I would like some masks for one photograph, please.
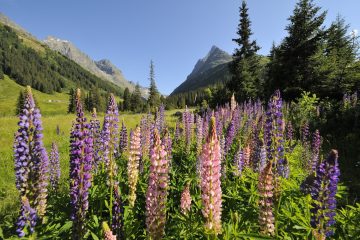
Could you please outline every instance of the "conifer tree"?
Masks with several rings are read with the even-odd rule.
[[[338,15],[337,18],[326,31],[326,36],[322,47],[318,51],[316,55],[312,58],[313,62],[314,76],[317,80],[317,84],[313,86],[312,91],[323,97],[327,96],[335,98],[341,98],[344,92],[351,92],[355,90],[355,82],[359,80],[357,77],[353,67],[357,57],[358,44],[357,43],[357,38],[354,34],[349,34],[349,25],[345,25],[345,20]]]
[[[75,113],[76,103],[76,98],[75,94],[76,96],[75,90],[71,88],[69,92],[69,98],[68,113]]]
[[[134,91],[131,96],[131,110],[135,112],[138,112],[142,110],[142,102],[140,88],[139,84],[137,83]]]
[[[290,22],[286,29],[288,34],[280,45],[275,51],[277,53],[276,57],[276,61],[273,61],[271,67],[270,85],[272,86],[271,92],[276,89],[281,89],[284,93],[284,97],[292,99],[298,97],[302,91],[310,91],[310,87],[315,84],[316,79],[313,78],[312,71],[312,57],[316,54],[324,39],[324,30],[322,26],[327,12],[320,12],[321,9],[313,3],[313,0],[300,0],[296,5],[292,16],[288,17]]]
[[[157,89],[155,81],[154,65],[152,60],[151,59],[150,66],[150,74],[149,78],[150,82],[149,95],[147,102],[149,106],[151,111],[156,111],[156,109],[160,104],[160,95]]]
[[[131,95],[129,90],[130,89],[126,87],[124,91],[123,98],[123,109],[124,111],[128,111],[131,110]]]
[[[245,1],[242,1],[242,4],[240,8],[240,20],[237,32],[238,38],[232,40],[239,46],[235,50],[233,57],[233,61],[230,63],[229,68],[232,75],[232,79],[228,82],[227,87],[231,92],[235,93],[237,100],[240,101],[250,97],[254,98],[259,96],[262,92],[261,90],[262,84],[260,79],[259,64],[259,56],[256,54],[259,48],[255,40],[251,41],[250,38],[252,34],[251,27],[251,22],[249,18],[247,5]]]

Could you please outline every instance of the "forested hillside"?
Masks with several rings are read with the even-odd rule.
[[[27,39],[26,36],[19,36],[17,32],[8,26],[0,24],[0,77],[4,74],[8,75],[12,79],[13,79],[19,84],[24,86],[29,85],[42,92],[47,93],[60,92],[70,87],[80,87],[84,89],[90,89],[94,87],[101,89],[105,92],[112,92],[118,95],[122,93],[121,89],[113,84],[105,81],[99,78],[87,71],[71,60],[58,53],[51,50],[37,41]]]

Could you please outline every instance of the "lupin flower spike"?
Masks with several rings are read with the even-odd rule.
[[[274,235],[275,229],[275,224],[274,226],[275,219],[273,213],[273,198],[274,192],[273,194],[274,188],[273,181],[272,162],[268,162],[266,166],[260,174],[259,177],[258,189],[260,198],[259,203],[259,218],[260,232],[265,235]]]
[[[128,170],[127,168],[129,186],[130,190],[129,195],[129,204],[132,208],[134,206],[136,198],[136,188],[138,179],[139,171],[139,163],[141,154],[140,137],[140,128],[136,126],[136,129],[130,133],[130,147],[128,165]]]
[[[52,145],[50,155],[50,168],[50,182],[52,189],[57,189],[60,178],[61,173],[60,170],[60,165],[58,148],[55,142],[53,142]]]
[[[104,234],[104,240],[117,240],[116,237],[116,235],[113,235],[113,234],[110,228],[106,222],[104,222],[102,223],[102,227]]]
[[[210,121],[209,135],[204,146],[200,157],[201,159],[201,184],[200,182],[201,190],[203,207],[202,211],[203,215],[206,219],[205,228],[216,235],[222,232],[221,226],[222,196],[221,184],[220,180],[221,174],[221,161],[220,144],[217,137],[216,130],[216,126],[215,119],[213,116]]]
[[[190,210],[191,208],[191,201],[192,201],[190,193],[190,184],[188,183],[183,190],[182,194],[181,195],[181,200],[180,204],[181,212],[186,215]]]
[[[23,213],[26,209],[31,209],[36,212],[29,215],[44,216],[46,209],[49,163],[48,155],[43,145],[43,141],[42,126],[40,110],[36,108],[31,89],[28,85],[25,92],[25,100],[19,115],[20,120],[18,123],[19,129],[15,135],[14,148],[15,171],[16,177],[16,186],[20,193],[22,208],[21,212]],[[36,217],[31,218],[30,226],[35,225],[36,223]],[[18,229],[19,236],[24,233],[21,229]],[[22,198],[25,197],[26,201]]]
[[[76,96],[76,110],[77,116],[76,121],[73,125],[70,137],[70,196],[72,211],[71,218],[73,221],[73,239],[83,239],[85,232],[85,228],[84,224],[87,214],[89,203],[88,198],[90,186],[91,188],[93,153],[93,140],[90,131],[90,124],[87,123],[87,119],[85,118],[80,97],[80,89],[78,89]]]
[[[154,129],[154,143],[151,149],[150,158],[150,171],[148,188],[146,194],[146,221],[147,231],[151,239],[160,239],[163,237],[165,225],[166,217],[166,204],[168,191],[169,179],[168,171],[169,169],[169,153],[166,152],[165,147],[161,140],[157,129]]]

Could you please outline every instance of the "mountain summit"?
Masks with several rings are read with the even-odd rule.
[[[206,56],[198,60],[194,68],[185,81],[174,90],[171,95],[184,92],[191,91],[221,82],[228,80],[229,76],[228,63],[232,60],[232,56],[226,52],[222,50],[216,46],[212,46],[210,50]]]
[[[134,83],[127,80],[123,75],[120,69],[119,69],[112,63],[108,59],[104,59],[97,61],[95,61],[69,41],[60,39],[52,36],[48,36],[43,42],[51,49],[56,51],[71,59],[90,72],[101,78],[105,79],[125,89],[127,87],[130,91],[134,91],[135,87]],[[142,96],[146,96],[148,91],[146,88],[141,87]]]

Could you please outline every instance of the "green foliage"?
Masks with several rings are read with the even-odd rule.
[[[123,96],[123,110],[125,111],[129,111],[131,108],[131,96],[130,92],[128,88],[125,88]]]
[[[296,126],[298,127],[302,126],[303,123],[308,122],[312,122],[315,118],[317,114],[317,110],[319,102],[319,98],[314,94],[310,95],[312,94],[309,92],[302,92],[301,97],[297,99],[296,104],[292,105],[292,119],[295,124],[296,122]]]

